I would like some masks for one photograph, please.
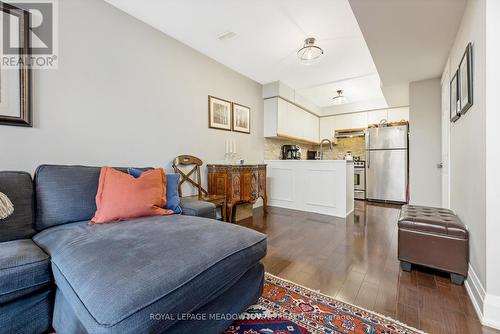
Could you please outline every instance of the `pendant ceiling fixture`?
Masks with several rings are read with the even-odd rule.
[[[302,63],[308,65],[313,63],[324,53],[323,49],[316,45],[315,46],[316,39],[314,38],[308,38],[304,40],[304,45],[297,53],[297,54],[299,58]]]
[[[333,102],[335,105],[339,105],[344,104],[347,100],[345,96],[343,94],[343,90],[337,90],[337,97],[336,95],[333,99]]]

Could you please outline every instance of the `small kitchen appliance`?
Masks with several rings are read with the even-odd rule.
[[[307,153],[307,160],[319,160],[319,152],[317,151],[312,150],[308,150]]]
[[[299,146],[297,145],[283,145],[282,148],[282,152],[281,159],[284,160],[300,160],[301,158],[301,150]]]

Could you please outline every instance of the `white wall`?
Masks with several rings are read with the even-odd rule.
[[[474,104],[465,115],[456,122],[451,124],[450,141],[450,206],[467,226],[470,232],[470,264],[480,283],[486,288],[486,230],[485,226],[486,214],[486,138],[484,129],[486,124],[485,85],[486,62],[485,49],[485,17],[486,13],[485,0],[469,0],[457,36],[449,57],[450,67],[450,77],[445,81],[450,82],[451,77],[458,66],[468,43],[473,42],[474,98]]]
[[[60,47],[59,70],[34,71],[34,128],[0,126],[0,170],[24,170],[32,172],[41,163],[127,166],[131,165],[170,166],[171,160],[180,153],[198,156],[206,162],[214,162],[224,159],[224,143],[227,138],[236,139],[239,156],[251,162],[261,162],[263,158],[263,115],[262,86],[169,37],[100,0],[59,0],[60,11],[59,42]],[[208,129],[208,94],[243,104],[251,108],[251,135]]]
[[[414,205],[420,205],[436,207],[440,207],[441,203],[441,171],[437,166],[441,161],[441,89],[440,78],[419,81],[410,83],[410,123],[409,160],[410,203]]]
[[[451,206],[469,228],[470,238],[470,262],[469,277],[466,283],[466,287],[483,324],[500,329],[500,264],[498,257],[500,253],[498,213],[498,206],[500,202],[500,178],[498,171],[500,152],[498,144],[500,140],[498,125],[500,121],[498,95],[500,84],[500,42],[497,35],[500,30],[500,2],[496,0],[469,0],[465,12],[462,22],[449,58],[452,73],[458,66],[468,41],[473,43],[473,57],[474,105],[457,122],[452,124],[450,141],[451,153],[451,178],[450,182]]]
[[[500,83],[500,40],[498,36],[500,29],[500,0],[487,0],[486,7],[486,122],[486,229],[486,268],[487,296],[485,312],[485,320],[500,329],[500,262],[499,258],[500,252],[500,226],[498,214],[498,207],[500,203],[500,175],[498,171],[500,164],[500,132],[498,128],[500,121],[500,103],[498,99]]]

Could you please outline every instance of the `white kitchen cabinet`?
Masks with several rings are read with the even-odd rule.
[[[315,142],[319,140],[319,117],[310,113],[306,113],[304,120],[303,128],[304,134],[304,138],[309,141]]]
[[[367,128],[367,112],[359,112],[357,113],[343,114],[334,116],[335,118],[335,130],[351,129],[360,128]]]
[[[388,115],[387,118],[389,122],[409,121],[409,107],[399,107],[401,108],[397,108],[389,109],[387,112]]]
[[[319,141],[319,117],[279,97],[267,99],[264,100],[264,137],[286,137],[309,142],[318,143]]]
[[[320,118],[320,140],[324,139],[328,139],[332,140],[334,138],[335,132],[335,116],[327,116],[329,117],[324,117]]]
[[[319,161],[303,160],[271,160],[265,162],[267,166],[268,205],[273,206],[340,217],[344,218],[353,212],[354,206],[354,163],[342,160],[323,160]]]
[[[386,109],[381,109],[383,110],[377,110],[369,111],[368,114],[368,118],[367,125],[375,124],[379,124],[382,120],[388,120],[388,114]]]

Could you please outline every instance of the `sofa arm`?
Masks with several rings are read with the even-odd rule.
[[[195,216],[214,219],[218,219],[217,210],[215,204],[208,202],[202,201],[192,198],[181,198],[180,203],[182,210],[183,215],[191,216]]]

